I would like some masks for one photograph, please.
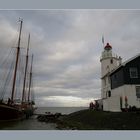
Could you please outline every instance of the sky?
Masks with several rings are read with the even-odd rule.
[[[140,10],[81,10],[76,10],[0,10],[0,61],[4,58],[9,49],[16,47],[19,25],[18,21],[19,17],[23,19],[22,37],[21,42],[21,47],[26,48],[28,35],[29,33],[31,34],[30,49],[30,53],[34,53],[33,72],[34,89],[36,106],[88,106],[90,102],[101,97],[101,69],[100,58],[104,47],[102,43],[102,36],[104,36],[105,43],[109,42],[113,48],[113,52],[122,57],[123,62],[136,55],[140,52]]]

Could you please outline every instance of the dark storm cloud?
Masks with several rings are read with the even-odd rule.
[[[101,67],[100,66],[100,57],[103,50],[101,39],[103,34],[106,42],[110,42],[113,48],[113,51],[119,55],[125,60],[135,55],[140,51],[139,46],[140,42],[139,38],[140,34],[140,10],[23,10],[7,11],[0,10],[0,57],[3,58],[3,52],[6,52],[7,48],[10,48],[13,41],[13,46],[17,46],[14,43],[17,37],[18,29],[16,21],[18,21],[18,17],[22,17],[24,20],[22,38],[21,45],[25,48],[27,45],[27,38],[29,31],[31,34],[31,53],[34,53],[34,86],[36,101],[37,105],[44,106],[44,105],[51,106],[81,106],[88,105],[89,102],[94,99],[100,98],[101,83],[100,78]]]

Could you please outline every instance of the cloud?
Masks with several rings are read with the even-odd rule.
[[[89,102],[93,100],[92,98],[88,98],[84,99],[79,97],[69,96],[49,96],[45,98],[43,98],[44,103],[45,103],[49,106],[55,106],[56,104],[54,104],[54,102],[57,103],[57,108],[59,105],[60,107],[63,106],[73,107],[77,107],[77,104],[82,107],[83,105],[83,107],[88,106]]]
[[[15,24],[18,16],[24,18],[21,46],[26,48],[27,44],[27,38],[29,31],[31,34],[30,53],[34,53],[33,74],[34,84],[34,88],[37,106],[73,106],[87,106],[88,102],[95,99],[100,98],[101,90],[101,82],[100,77],[101,70],[100,57],[103,50],[103,46],[101,40],[102,35],[104,35],[105,43],[108,42],[112,45],[113,51],[120,56],[125,60],[135,55],[140,51],[139,46],[140,42],[139,38],[140,34],[140,11],[138,10],[8,10],[4,11],[2,10],[0,14],[0,58],[4,58],[4,54],[7,54],[10,48],[12,43],[16,46],[14,43],[17,37],[18,30],[17,28],[18,24]]]

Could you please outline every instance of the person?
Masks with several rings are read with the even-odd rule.
[[[99,104],[97,100],[95,100],[95,109],[98,110],[99,108]]]
[[[90,102],[89,107],[89,109],[93,109],[94,107],[94,106],[93,102]]]
[[[6,104],[10,105],[11,101],[10,97],[9,99],[8,97],[8,103]]]

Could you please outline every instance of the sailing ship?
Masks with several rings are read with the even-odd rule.
[[[33,58],[33,54],[32,56],[30,68],[28,68],[29,66],[28,62],[29,56],[29,47],[30,39],[30,35],[29,33],[28,41],[27,52],[26,56],[26,60],[24,72],[23,88],[22,95],[22,100],[21,98],[20,102],[16,102],[15,97],[16,83],[17,77],[17,73],[19,64],[20,54],[20,49],[21,35],[23,20],[20,19],[19,21],[20,23],[20,27],[18,40],[18,44],[16,48],[16,58],[15,62],[14,71],[12,82],[12,88],[10,98],[9,97],[7,101],[5,101],[2,99],[0,99],[0,120],[5,121],[13,120],[17,120],[27,118],[33,114],[35,108],[34,106],[35,104],[33,100],[31,100],[31,94],[32,76],[32,70]],[[27,83],[27,69],[31,70],[30,71],[28,75],[29,75],[28,82],[28,88],[27,87],[26,89]],[[27,90],[27,88],[28,89],[28,93]]]

